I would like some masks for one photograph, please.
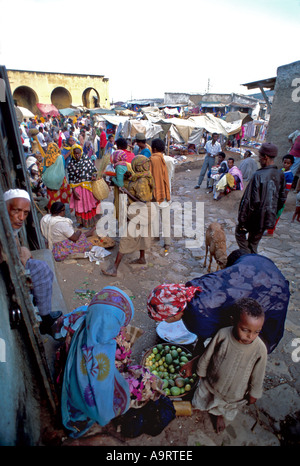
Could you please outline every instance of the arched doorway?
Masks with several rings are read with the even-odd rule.
[[[82,99],[83,105],[84,106],[91,109],[96,108],[100,106],[100,98],[98,93],[95,88],[90,87],[86,89],[85,90],[82,95]]]
[[[37,114],[38,112],[36,105],[39,101],[38,97],[35,91],[31,88],[27,86],[18,86],[13,93],[13,99],[15,103],[15,105],[29,109],[32,113]]]
[[[54,106],[58,109],[69,108],[72,103],[72,97],[70,93],[66,88],[62,87],[57,87],[52,91],[51,96],[51,101]]]

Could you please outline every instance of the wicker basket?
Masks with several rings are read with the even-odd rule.
[[[107,237],[92,236],[87,238],[90,243],[92,243],[93,246],[98,246],[109,249],[115,246],[115,241],[111,238],[107,236]]]
[[[109,196],[109,188],[107,184],[103,178],[100,178],[92,182],[92,192],[94,196],[97,200],[101,201],[105,199]]]

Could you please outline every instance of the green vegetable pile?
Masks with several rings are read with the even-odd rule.
[[[179,373],[181,367],[192,359],[192,354],[180,347],[173,345],[172,346],[161,344],[157,344],[152,350],[145,360],[145,366],[154,374],[161,378],[164,382],[163,389],[167,397],[168,396],[180,396],[190,391],[198,376],[195,373],[190,377],[183,378]]]

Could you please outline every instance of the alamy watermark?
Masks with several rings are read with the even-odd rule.
[[[161,236],[165,238],[185,238],[185,247],[190,249],[195,248],[202,248],[204,241],[204,202],[186,202],[182,203],[178,202],[167,202],[159,204],[155,202],[144,203],[142,202],[134,202],[127,206],[127,195],[120,195],[119,208],[119,216],[117,221],[115,213],[115,205],[111,202],[102,202],[101,205],[103,215],[97,223],[97,233],[99,236],[120,237],[126,237],[129,235],[132,237],[157,237]]]
[[[300,102],[300,78],[294,78],[292,82],[292,87],[296,87],[295,88],[292,92],[292,98],[293,102],[297,103]]]

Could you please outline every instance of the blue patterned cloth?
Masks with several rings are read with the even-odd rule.
[[[186,286],[200,286],[203,291],[199,293],[189,302],[184,312],[183,321],[189,331],[197,334],[199,338],[206,339],[214,336],[220,328],[232,325],[230,318],[231,312],[230,307],[239,299],[248,297],[258,301],[265,311],[265,321],[260,336],[267,346],[268,353],[272,352],[278,344],[283,335],[290,294],[289,289],[289,283],[271,260],[263,256],[255,254],[246,254],[241,257],[232,265],[225,269],[196,278],[186,283]]]
[[[82,435],[96,422],[102,426],[106,425],[112,419],[129,410],[130,398],[129,384],[119,372],[115,366],[116,340],[121,328],[128,325],[134,314],[134,309],[130,298],[121,290],[115,287],[106,287],[95,295],[88,307],[82,323],[73,336],[68,356],[64,374],[61,403],[63,425],[70,431],[70,435],[75,438]]]

